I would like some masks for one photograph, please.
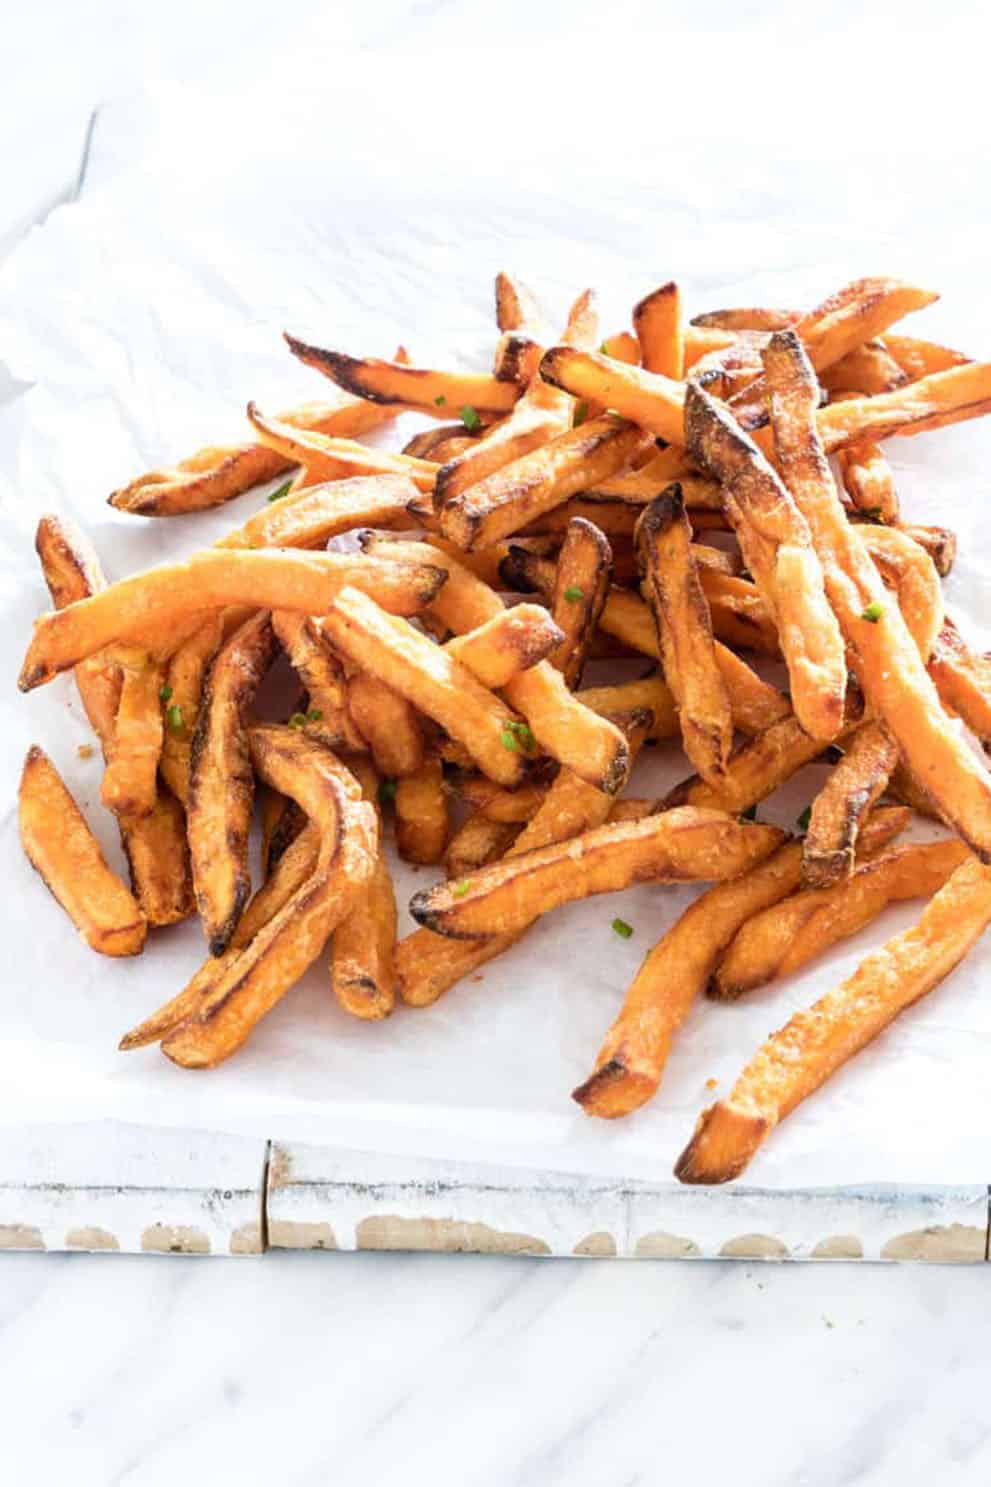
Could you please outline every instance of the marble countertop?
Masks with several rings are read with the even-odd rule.
[[[460,1487],[642,1487],[662,1481],[733,1482],[740,1487],[876,1487],[920,1483],[984,1484],[991,1464],[987,1392],[986,1268],[531,1260],[500,1257],[274,1254],[256,1260],[12,1255],[0,1256],[0,1478],[6,1485],[70,1481],[77,1487],[212,1487],[277,1482],[282,1487],[318,1487],[330,1481],[401,1487],[457,1482]]]
[[[986,1382],[991,1342],[983,1322],[988,1271],[982,1266],[567,1261],[502,1257],[273,1252],[260,1259],[0,1254],[0,1479],[6,1487],[65,1481],[76,1487],[343,1483],[443,1487],[635,1487],[662,1481],[733,1482],[738,1487],[882,1487],[918,1483],[985,1484],[991,1472]],[[6,121],[0,126],[0,250],[74,187],[83,156],[87,121],[96,103],[155,77],[203,84],[294,35],[298,44],[381,46],[471,44],[494,22],[491,6],[412,0],[320,6],[312,0],[226,4],[181,0],[166,8],[44,0],[5,18]],[[499,27],[527,24],[526,38],[552,48],[557,30],[663,27],[677,15],[629,1],[604,14],[583,3],[532,8],[513,1],[499,10]],[[799,13],[781,2],[740,9],[706,0],[695,20],[714,33],[760,14],[768,36],[797,26]],[[930,7],[899,5],[899,42],[926,50]],[[980,22],[976,6],[955,0],[940,8],[939,32]],[[845,1],[831,8],[830,26],[858,27],[861,10]]]

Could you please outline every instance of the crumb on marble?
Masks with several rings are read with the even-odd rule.
[[[83,760],[87,760],[93,757],[95,751],[93,746],[89,744],[80,744],[77,749],[78,757]]]

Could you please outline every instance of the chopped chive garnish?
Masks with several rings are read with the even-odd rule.
[[[270,504],[285,497],[291,489],[293,483],[292,479],[289,479],[268,495],[267,500]]]
[[[307,721],[312,722],[320,722],[323,718],[323,712],[319,709],[310,709],[306,715]]]
[[[183,715],[181,706],[174,704],[168,707],[166,714],[166,720],[168,728],[173,732],[178,732],[182,730],[183,724]]]
[[[163,684],[159,691],[159,697],[161,701],[166,703],[169,702],[173,694],[173,688],[167,684]]]
[[[512,752],[518,752],[520,747],[519,742],[514,731],[507,725],[502,731],[500,735],[501,742],[506,749]]]
[[[460,410],[460,416],[463,424],[466,429],[473,432],[480,428],[482,420],[475,408],[470,405],[463,405]]]
[[[877,623],[881,618],[883,614],[883,605],[878,601],[872,601],[862,612],[861,618],[872,623]]]
[[[564,599],[569,602],[578,602],[584,598],[584,591],[579,585],[569,585],[564,592]]]
[[[446,399],[445,395],[441,394],[434,398],[435,405],[439,407],[446,405]]]
[[[587,401],[582,400],[576,403],[573,418],[573,427],[577,428],[582,425],[588,416],[589,410],[589,406]]]
[[[808,830],[811,819],[811,806],[807,806],[802,812],[797,819],[796,824],[800,830],[804,832]]]
[[[397,782],[393,779],[383,779],[380,784],[378,793],[380,802],[384,803],[394,801],[397,791]]]
[[[460,897],[466,895],[471,886],[470,880],[464,879],[453,885],[452,891],[454,895]]]
[[[294,712],[290,717],[288,721],[288,727],[295,729],[301,729],[305,727],[307,720],[306,715],[300,712]]]
[[[527,751],[532,750],[536,745],[536,739],[528,724],[515,720],[509,720],[504,728],[514,736],[519,747]]]
[[[612,930],[620,937],[626,939],[631,938],[634,932],[633,927],[629,923],[619,917],[613,919],[611,926]]]
[[[756,803],[740,813],[742,820],[753,821],[757,821],[757,806]]]

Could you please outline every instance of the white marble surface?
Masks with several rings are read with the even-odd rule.
[[[474,1257],[271,1253],[262,1260],[0,1254],[0,1481],[6,1487],[70,1481],[75,1487],[358,1483],[477,1487],[630,1487],[659,1482],[732,1480],[737,1487],[886,1487],[913,1483],[986,1484],[991,1473],[986,1381],[990,1356],[984,1267],[576,1262]],[[430,49],[503,40],[526,22],[520,60],[529,76],[550,76],[559,36],[637,34],[640,56],[649,15],[659,58],[684,55],[667,42],[682,16],[681,7],[501,4],[418,0],[336,3],[122,5],[111,0],[45,0],[4,10],[5,105],[0,123],[0,243],[67,190],[76,176],[85,121],[96,101],[158,76],[203,84],[293,46],[327,51],[331,89],[336,47],[358,43],[399,50],[413,38]],[[893,130],[922,126],[973,99],[949,57],[983,59],[981,9],[957,0],[944,6],[835,4],[828,11],[829,43],[846,34],[851,62],[878,62],[870,100],[842,86],[843,66],[813,70],[809,84],[821,107],[815,128],[830,129],[829,108],[845,113],[888,96]],[[692,8],[696,24],[715,38],[734,30],[751,79],[773,72],[777,43],[806,45],[811,66],[821,53],[802,6],[708,3]],[[892,64],[910,55],[929,71],[908,86]],[[603,98],[621,86],[623,73],[603,67]],[[267,108],[287,80],[274,66]],[[442,61],[418,86],[441,86]],[[663,119],[663,67],[652,77]]]
[[[6,1256],[0,1269],[0,1478],[7,1487],[60,1481],[79,1487],[220,1487],[278,1482],[279,1487],[323,1487],[328,1482],[391,1487],[652,1487],[652,1483],[733,1483],[738,1487],[892,1487],[896,1484],[984,1484],[991,1468],[986,1387],[988,1358],[985,1269],[540,1261],[480,1257],[271,1254],[262,1261]]]

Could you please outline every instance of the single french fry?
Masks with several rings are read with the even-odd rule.
[[[790,714],[741,744],[732,754],[722,780],[715,786],[695,775],[681,782],[666,795],[662,803],[665,809],[686,805],[713,808],[738,813],[749,810],[822,752],[825,746],[822,741],[811,738],[803,729],[794,714]],[[835,742],[841,742],[847,730],[860,721],[856,700],[852,697],[848,703],[847,722]]]
[[[547,331],[542,310],[531,290],[516,277],[504,271],[496,274],[495,285],[496,320],[499,331],[504,332],[522,330],[538,338]]]
[[[816,429],[826,455],[832,454],[845,446],[870,440],[876,442],[895,435],[914,435],[991,412],[991,363],[966,363],[933,373],[889,393],[834,402],[818,410],[815,417]]]
[[[799,320],[792,329],[803,346],[814,371],[822,373],[878,335],[906,314],[924,307],[938,298],[937,294],[897,280],[882,278],[869,278],[855,281],[838,291]],[[761,428],[768,420],[766,379],[762,376],[750,385],[733,404],[734,416],[745,431]]]
[[[883,452],[875,442],[867,441],[839,451],[837,456],[844,487],[854,507],[871,520],[889,524],[897,523],[900,515],[899,503],[891,468]]]
[[[910,380],[908,375],[887,349],[882,340],[872,339],[861,344],[825,370],[819,378],[820,385],[832,394],[848,392],[871,396],[890,391],[905,384]]]
[[[640,365],[640,347],[637,338],[627,331],[620,331],[604,338],[601,342],[601,347],[603,354],[620,361],[632,365]]]
[[[320,372],[352,395],[379,404],[413,408],[439,418],[447,417],[452,410],[468,407],[478,412],[506,413],[512,409],[519,394],[518,386],[487,374],[438,371],[370,358],[363,359],[316,347],[287,334],[285,338],[291,352],[302,362]]]
[[[830,599],[841,622],[863,693],[872,711],[886,723],[907,764],[947,820],[979,855],[991,858],[991,779],[942,708],[913,636],[897,603],[891,602],[858,529],[847,522],[818,439],[813,414],[816,396],[814,375],[793,332],[782,332],[773,337],[765,354],[778,459],[795,498],[808,519],[825,572]]]
[[[672,379],[631,366],[599,353],[559,345],[548,350],[540,363],[540,375],[545,381],[586,401],[600,404],[674,445],[684,445],[683,415],[685,387]]]
[[[216,546],[223,548],[320,548],[335,536],[359,526],[389,527],[406,525],[407,505],[416,493],[416,485],[406,475],[380,474],[331,481],[311,486],[267,504],[239,528],[220,539]]]
[[[673,480],[680,480],[686,493],[686,504],[690,506],[703,506],[721,509],[721,497],[717,483],[698,476],[694,473],[683,449],[673,446],[652,453],[645,463],[630,471],[610,477],[598,483],[597,494],[646,503],[660,493]]]
[[[205,550],[182,563],[161,567],[115,584],[58,612],[42,614],[37,621],[19,682],[20,690],[30,690],[107,646],[130,638],[145,626],[199,611],[206,612],[234,605],[289,609],[307,614],[324,615],[338,592],[347,585],[373,593],[385,608],[414,614],[432,600],[445,577],[443,568],[326,553]]]
[[[181,921],[194,911],[184,812],[178,800],[164,787],[158,790],[151,812],[143,817],[117,819],[122,845],[128,861],[132,890],[150,927],[160,927]],[[62,518],[46,514],[40,519],[36,534],[36,548],[54,607],[59,610],[106,587],[96,552],[85,537]],[[111,656],[98,654],[79,664],[73,674],[82,704],[106,757],[111,747],[122,685],[121,668]]]
[[[332,965],[332,986],[336,999],[347,1012],[365,1020],[378,1020],[390,1014],[395,1004],[395,974],[393,962],[397,917],[394,888],[385,856],[380,850],[371,876],[353,909],[342,919],[334,933]]]
[[[859,529],[860,538],[880,574],[885,586],[895,593],[900,613],[924,661],[928,659],[942,627],[944,619],[943,595],[935,565],[924,548],[906,533],[897,528],[866,524]]]
[[[960,352],[920,338],[886,334],[884,338],[885,347],[907,374],[910,380],[916,381],[933,373],[966,364],[973,359]]]
[[[493,424],[485,426],[477,432],[470,433],[462,423],[443,425],[422,431],[411,437],[403,447],[401,453],[406,456],[428,460],[440,466],[476,445],[480,437],[491,428],[498,428],[505,420],[500,420]]]
[[[109,504],[120,510],[151,517],[169,517],[214,508],[291,469],[294,462],[270,447],[252,441],[236,445],[204,448],[173,466],[153,470],[110,494]],[[357,399],[344,396],[334,403],[310,403],[277,415],[280,423],[297,429],[353,439],[391,419],[394,411]]]
[[[802,855],[802,876],[805,887],[824,889],[852,875],[861,825],[885,791],[899,756],[898,748],[884,724],[873,720],[861,725],[850,737],[846,751],[812,804]]]
[[[449,830],[449,815],[441,762],[435,754],[428,757],[418,771],[399,779],[395,797],[395,823],[397,848],[403,860],[430,866],[440,861],[446,849]]]
[[[588,1114],[610,1119],[626,1115],[649,1100],[659,1086],[675,1034],[706,985],[724,950],[757,913],[787,898],[800,884],[802,844],[790,841],[740,876],[707,890],[691,905],[646,956],[601,1047],[591,1076],[572,1093]],[[907,825],[910,814],[906,809],[883,808],[875,812],[865,826],[863,845],[878,851]]]
[[[648,372],[661,374],[674,380],[683,378],[685,367],[685,340],[682,325],[681,291],[673,281],[663,285],[637,303],[633,312],[634,328],[639,342],[641,363]]]
[[[560,435],[443,502],[439,515],[441,530],[448,539],[467,550],[497,542],[572,497],[626,466],[645,444],[645,435],[624,420],[604,414]]]
[[[805,729],[813,736],[828,741],[841,726],[846,683],[846,667],[842,635],[826,597],[823,574],[806,521],[774,470],[728,412],[694,384],[686,393],[685,426],[688,452],[723,481],[726,509],[735,528],[747,565],[772,609],[791,684],[793,709]]]
[[[521,740],[513,714],[461,664],[402,620],[388,615],[357,589],[343,588],[324,619],[324,631],[337,651],[355,665],[371,673],[438,722],[450,736],[464,745],[482,770],[499,784],[512,785],[521,781],[526,770],[525,740]]]
[[[716,782],[723,776],[733,743],[733,722],[729,695],[716,658],[709,608],[691,551],[690,532],[679,485],[674,484],[646,508],[637,529],[637,542],[656,624],[665,677],[675,699],[683,743],[688,756],[703,777]]]
[[[319,830],[311,823],[306,825],[273,867],[271,874],[250,900],[233,934],[228,949],[219,957],[208,956],[181,991],[122,1037],[118,1045],[119,1051],[129,1051],[161,1040],[196,1012],[206,992],[218,983],[259,931],[274,918],[312,874],[319,852]],[[279,791],[269,791],[275,798],[286,799]]]
[[[101,801],[117,816],[141,817],[149,815],[154,809],[158,792],[157,775],[163,742],[162,690],[165,669],[144,651],[122,646],[115,651],[115,658],[121,669],[122,685],[112,737],[109,743],[107,765],[101,786]]]
[[[551,613],[560,633],[560,639],[550,653],[549,663],[562,673],[568,686],[573,689],[578,685],[608,590],[612,569],[612,553],[607,537],[592,523],[577,517],[569,523],[555,567],[553,590],[550,596]]]
[[[587,1114],[609,1119],[625,1116],[648,1101],[656,1093],[676,1033],[704,988],[720,954],[739,927],[755,912],[795,889],[799,879],[801,848],[797,842],[782,845],[739,877],[709,889],[689,907],[646,956],[599,1051],[592,1074],[571,1093]]]
[[[274,653],[274,639],[268,614],[263,611],[242,625],[216,654],[205,682],[201,707],[192,743],[187,822],[196,903],[212,955],[222,955],[230,940],[250,892],[248,841],[254,798],[254,778],[247,735],[247,713]]]
[[[702,313],[693,317],[690,323],[694,326],[714,328],[735,332],[745,331],[768,332],[788,328],[803,319],[799,310],[776,309],[761,307],[741,307]]]
[[[411,701],[387,685],[376,676],[359,671],[348,679],[348,706],[353,722],[368,745],[378,771],[387,778],[397,778],[415,773],[422,766],[424,755],[424,740],[416,709]]]
[[[727,644],[780,659],[781,649],[776,623],[766,599],[756,584],[747,578],[721,571],[708,564],[698,564],[700,583],[711,614],[713,629],[718,638]]]
[[[185,806],[188,800],[191,748],[201,702],[203,683],[210,664],[225,637],[226,616],[220,611],[206,618],[204,622],[171,656],[165,670],[165,691],[167,695],[166,727],[164,731],[160,767],[163,779],[179,801]]]
[[[928,671],[935,684],[943,706],[959,717],[984,745],[991,744],[991,655],[974,653],[966,644],[952,620],[945,618],[929,658]]]
[[[366,757],[348,760],[348,767],[360,784],[363,799],[375,811],[379,830],[379,842],[372,874],[357,896],[354,907],[342,918],[334,932],[331,961],[331,984],[336,1000],[345,1011],[363,1020],[381,1020],[393,1012],[396,995],[396,980],[393,959],[397,928],[397,911],[394,886],[382,843],[382,823],[379,802],[379,776]]]
[[[599,717],[585,707],[570,693],[561,676],[545,661],[514,677],[503,690],[507,702],[525,718],[540,748],[581,777],[612,794],[621,786],[628,766],[628,748],[622,733],[607,719]],[[460,563],[441,552],[412,543],[388,544],[394,558],[402,552],[413,562],[422,561],[422,553],[429,552],[446,567],[446,597],[431,609],[456,635],[478,627],[500,612],[503,603],[491,589]],[[378,553],[381,547],[371,536],[363,541],[364,550]]]
[[[495,785],[482,774],[463,776],[457,781],[456,788],[462,799],[473,808],[473,812],[497,823],[510,824],[526,824],[542,805],[547,793],[548,783],[531,780],[514,790],[507,790]]]
[[[450,839],[444,858],[444,869],[448,878],[457,881],[501,858],[517,838],[522,830],[522,823],[496,821],[477,811],[467,818]]]
[[[615,892],[636,882],[723,879],[744,870],[782,840],[784,834],[776,828],[743,824],[720,812],[690,810],[672,811],[643,820],[599,827],[565,843],[526,852],[487,867],[466,883],[444,884],[415,893],[409,908],[415,920],[434,932],[467,939],[514,933],[550,909],[597,894]]]
[[[607,717],[640,710],[650,711],[652,717],[646,739],[655,741],[679,737],[679,729],[675,701],[659,669],[638,680],[595,687],[583,688],[576,695],[584,705]]]
[[[946,577],[952,570],[957,554],[957,536],[950,528],[901,523],[899,528],[928,553],[940,577]]]
[[[254,727],[249,735],[254,766],[267,784],[294,798],[318,829],[319,847],[315,865],[306,880],[199,998],[195,1011],[163,1038],[162,1051],[176,1064],[190,1068],[211,1068],[238,1050],[259,1022],[315,961],[330,935],[352,907],[374,870],[379,835],[374,809],[359,799],[360,788],[352,775],[324,746],[297,730],[271,725]]]
[[[709,994],[717,1000],[736,1000],[747,992],[796,972],[837,943],[874,921],[889,903],[933,896],[970,854],[960,839],[951,838],[932,843],[911,845],[858,861],[855,871],[847,878],[821,889],[809,887],[742,924],[715,973]]]
[[[467,667],[482,684],[491,688],[502,688],[515,676],[537,664],[563,643],[564,637],[560,628],[541,606],[523,603],[501,611],[479,627],[447,642],[445,646],[446,654]]]
[[[91,948],[108,956],[132,956],[143,951],[148,925],[134,897],[108,865],[93,834],[49,757],[34,744],[25,758],[18,795],[18,817],[21,842],[29,860]]]
[[[282,458],[303,467],[305,479],[289,493],[347,477],[353,478],[386,475],[405,476],[420,490],[429,492],[433,489],[437,468],[435,463],[375,449],[350,440],[297,429],[261,412],[254,402],[247,404],[247,417],[262,444],[276,451]]]
[[[821,997],[810,1010],[797,1013],[753,1057],[726,1098],[702,1113],[691,1140],[675,1167],[676,1178],[685,1183],[719,1183],[740,1176],[774,1127],[826,1081],[828,1077],[876,1037],[902,1011],[934,989],[966,955],[991,921],[991,870],[969,857],[930,901],[917,924],[868,957],[842,985]]]

